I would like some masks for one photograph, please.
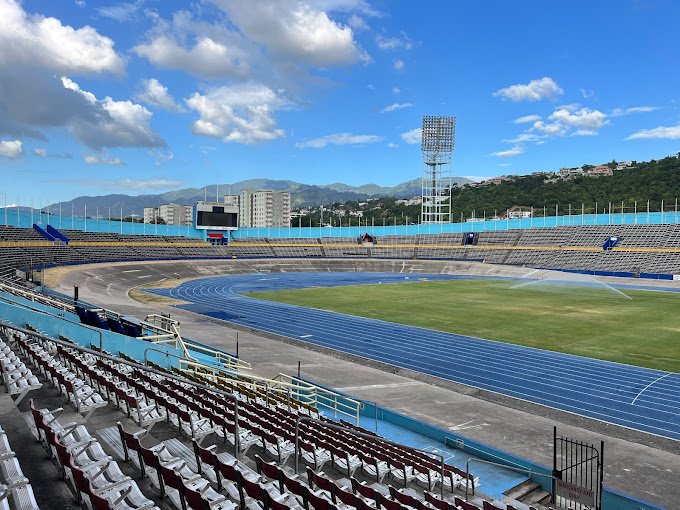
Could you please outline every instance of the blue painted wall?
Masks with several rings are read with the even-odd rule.
[[[656,212],[624,213],[550,216],[543,218],[535,218],[438,224],[402,225],[371,225],[335,227],[304,227],[296,226],[284,228],[241,228],[233,232],[233,238],[287,238],[358,237],[367,231],[376,236],[453,233],[489,231],[564,226],[593,225],[673,224],[680,224],[680,212]],[[33,223],[46,227],[48,223],[58,229],[72,229],[93,232],[107,232],[138,235],[179,235],[202,239],[206,239],[206,231],[194,229],[193,225],[179,226],[121,222],[78,217],[61,216],[53,210],[50,215],[7,208],[0,210],[0,224],[31,228]]]
[[[101,338],[103,349],[108,352],[115,354],[122,352],[143,363],[145,351],[148,359],[168,369],[172,366],[177,366],[177,357],[182,355],[181,351],[167,345],[159,345],[146,341],[112,332],[84,326],[77,321],[71,322],[63,318],[28,309],[19,305],[0,301],[0,318],[23,328],[28,324],[37,330],[54,338],[62,336],[85,347],[98,346]],[[161,352],[152,351],[148,349],[154,349]]]
[[[406,225],[371,225],[370,220],[367,225],[347,227],[304,227],[296,226],[288,228],[241,228],[233,233],[234,238],[309,238],[332,237],[358,237],[367,231],[374,236],[433,234],[490,231],[499,231],[511,229],[521,229],[564,226],[593,225],[671,224],[680,224],[680,213],[672,212],[647,212],[643,213],[567,215],[538,218],[514,219],[491,221],[492,220],[458,223]]]

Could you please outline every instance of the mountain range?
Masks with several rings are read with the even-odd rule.
[[[287,191],[291,193],[291,200],[293,208],[323,205],[338,202],[342,203],[351,200],[362,200],[386,197],[407,198],[421,195],[421,179],[419,178],[392,186],[381,186],[373,183],[358,186],[336,183],[325,185],[310,185],[288,180],[253,179],[240,181],[229,184],[212,184],[202,188],[187,188],[159,194],[137,195],[113,194],[97,196],[81,196],[69,201],[51,204],[49,209],[54,210],[60,208],[66,214],[72,211],[77,216],[83,216],[87,207],[88,216],[94,216],[97,209],[100,217],[106,215],[105,211],[110,208],[112,217],[118,217],[121,208],[124,216],[141,215],[145,207],[156,207],[162,204],[174,203],[186,205],[192,205],[196,202],[204,199],[221,201],[225,194],[237,194],[246,189],[268,189],[278,191]],[[452,181],[459,186],[472,182],[468,179],[456,176]]]

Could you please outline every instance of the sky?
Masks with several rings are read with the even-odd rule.
[[[477,179],[604,162],[660,158],[680,151],[680,43],[677,37],[680,2],[672,0],[553,1],[531,0],[506,1],[268,0],[137,0],[123,3],[106,0],[0,0],[0,191],[9,203],[42,205],[83,195],[154,193],[253,178],[287,179],[310,184],[344,183],[393,185],[421,176],[420,127],[423,115],[453,115],[457,119],[452,174]]]

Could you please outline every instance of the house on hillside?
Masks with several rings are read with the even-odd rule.
[[[613,173],[612,169],[607,165],[599,165],[594,167],[587,170],[586,175],[590,177],[611,176]]]
[[[582,167],[576,167],[574,168],[560,168],[559,173],[560,178],[565,179],[573,178],[579,176],[586,174]]]

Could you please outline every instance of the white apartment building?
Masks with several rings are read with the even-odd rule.
[[[291,223],[291,200],[290,193],[286,192],[267,190],[260,190],[254,191],[248,190],[244,190],[238,195],[225,195],[224,202],[229,205],[239,205],[239,227],[289,227]]]
[[[144,223],[154,223],[157,217],[162,219],[166,224],[184,226],[193,224],[193,207],[184,205],[172,204],[164,204],[156,208],[144,208]]]

